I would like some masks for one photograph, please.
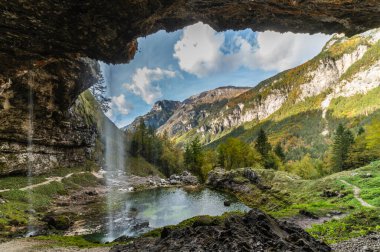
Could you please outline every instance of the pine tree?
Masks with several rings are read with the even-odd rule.
[[[103,75],[100,75],[97,82],[92,86],[92,93],[96,100],[98,101],[103,112],[107,112],[110,108],[111,99],[105,96],[107,88]]]
[[[339,124],[336,130],[332,149],[332,169],[337,172],[343,170],[346,159],[347,160],[350,147],[353,144],[354,140],[352,133],[349,129],[347,129],[341,124]]]
[[[280,161],[284,161],[285,159],[285,154],[280,142],[278,142],[275,147],[274,149],[274,153],[282,160]]]
[[[258,152],[265,158],[268,157],[269,151],[271,150],[271,146],[269,142],[268,141],[267,135],[266,135],[265,131],[261,128],[258,134],[258,136],[255,143],[255,147]]]
[[[189,143],[185,146],[184,159],[185,164],[188,169],[195,174],[199,176],[201,176],[201,171],[203,164],[204,160],[204,156],[202,148],[202,146],[198,137],[196,137]]]

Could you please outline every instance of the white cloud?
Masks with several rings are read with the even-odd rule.
[[[217,70],[217,63],[223,55],[220,49],[224,42],[224,34],[215,32],[211,27],[202,23],[198,23],[184,28],[182,38],[174,45],[174,57],[177,58],[180,68],[185,71],[196,75],[200,77]]]
[[[111,107],[116,109],[120,114],[124,115],[128,115],[133,108],[133,106],[129,103],[127,103],[124,93],[120,95],[111,97]],[[110,111],[112,117],[112,110],[111,112]]]
[[[110,108],[105,114],[106,116],[110,118],[115,119],[114,116],[121,115],[128,115],[131,111],[133,108],[132,104],[128,103],[126,99],[124,94],[122,94],[118,96],[112,96],[111,99]]]
[[[166,70],[160,68],[150,69],[146,67],[141,68],[137,68],[133,76],[131,83],[125,83],[123,86],[129,91],[139,96],[146,102],[149,104],[153,104],[156,99],[162,96],[161,90],[158,85],[153,82],[155,82],[167,78],[172,78],[176,76],[176,74],[174,71]]]
[[[329,38],[329,36],[321,34],[310,35],[306,34],[296,34],[288,32],[283,34],[270,31],[262,32],[258,32],[256,39],[252,37],[252,32],[239,32],[219,33],[214,30],[208,25],[202,23],[198,23],[184,28],[182,38],[174,45],[174,58],[178,59],[178,63],[181,69],[196,76],[201,77],[218,72],[231,71],[241,67],[246,67],[252,69],[270,70],[281,71],[298,65],[309,59],[318,53]]]

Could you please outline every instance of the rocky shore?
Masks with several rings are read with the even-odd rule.
[[[316,240],[300,228],[288,222],[277,221],[259,210],[254,209],[243,216],[237,215],[233,215],[228,217],[223,221],[219,219],[212,219],[206,218],[205,221],[198,220],[188,227],[175,229],[164,228],[161,232],[161,236],[158,238],[151,237],[139,238],[126,245],[116,245],[109,251],[113,252],[134,251],[323,251],[332,251],[329,246]]]
[[[189,172],[185,171],[178,175],[174,174],[167,178],[163,178],[156,175],[152,176],[143,177],[132,175],[121,175],[114,179],[111,179],[113,184],[115,188],[121,191],[136,191],[161,187],[186,186],[194,186],[199,185],[198,178]]]

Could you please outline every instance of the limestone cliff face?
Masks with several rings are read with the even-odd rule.
[[[166,132],[169,136],[173,136],[177,134],[183,134],[191,130],[200,126],[203,121],[207,120],[208,117],[213,114],[226,104],[228,100],[241,94],[250,89],[249,88],[228,86],[226,87],[222,87],[195,95],[185,100],[182,104],[173,114],[158,130],[159,134],[160,133]]]
[[[30,166],[34,173],[41,173],[58,166],[66,166],[75,165],[84,161],[95,141],[96,131],[92,125],[88,125],[80,115],[76,114],[74,109],[77,96],[97,80],[99,72],[98,62],[83,58],[71,59],[61,58],[59,59],[33,62],[30,68],[25,67],[4,75],[0,75],[0,174],[19,173],[26,173]]]
[[[262,82],[256,87],[241,93],[233,93],[223,102],[211,102],[206,106],[197,100],[175,111],[172,117],[168,119],[166,123],[159,128],[160,132],[166,131],[181,142],[196,135],[200,136],[204,143],[209,143],[229,133],[229,131],[248,122],[253,123],[258,123],[268,118],[286,104],[291,111],[293,105],[312,97],[325,94],[325,100],[316,106],[323,110],[322,118],[324,118],[331,99],[341,96],[347,97],[360,93],[364,93],[379,86],[379,60],[377,51],[379,46],[380,30],[377,29],[349,38],[336,34],[326,45],[320,54],[311,60],[293,69],[288,70]],[[231,90],[224,90],[230,93]]]
[[[153,106],[150,112],[149,112],[145,115],[137,117],[132,123],[123,128],[124,129],[122,130],[133,131],[139,126],[140,122],[140,120],[143,120],[146,126],[155,129],[157,129],[166,122],[181,105],[181,102],[177,101],[163,100],[159,101],[157,101]]]

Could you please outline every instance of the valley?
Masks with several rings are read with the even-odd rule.
[[[81,251],[97,252],[152,251],[380,251],[380,39],[379,4],[376,0],[240,1],[160,1],[51,1],[0,1],[0,62],[0,251],[24,252]]]

